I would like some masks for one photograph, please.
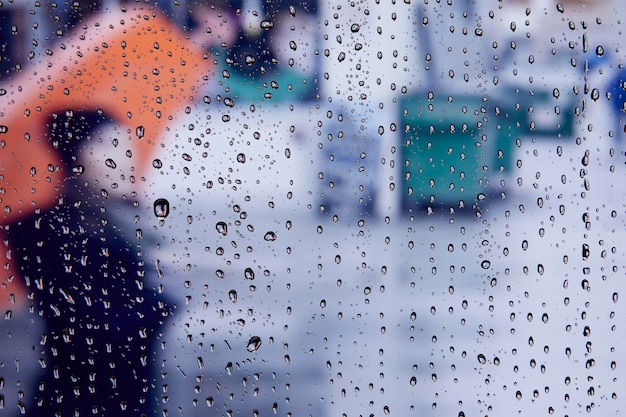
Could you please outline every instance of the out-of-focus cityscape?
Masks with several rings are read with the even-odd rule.
[[[144,387],[147,415],[228,416],[404,416],[621,415],[625,388],[621,376],[620,319],[625,313],[620,295],[624,276],[625,154],[624,16],[619,1],[349,1],[343,2],[246,0],[153,2],[105,1],[5,2],[0,8],[1,36],[0,87],[5,96],[18,89],[16,80],[32,73],[33,87],[48,82],[34,74],[75,40],[119,13],[158,25],[162,13],[175,30],[167,35],[204,52],[207,76],[183,80],[171,71],[172,84],[194,84],[192,98],[183,102],[153,148],[134,148],[140,129],[128,120],[116,120],[108,108],[40,109],[49,114],[45,140],[67,142],[68,183],[80,190],[78,200],[105,221],[81,218],[91,236],[110,226],[126,251],[141,259],[141,279],[125,280],[154,291],[172,308],[145,338],[143,325],[117,347],[144,344],[136,350],[150,376]],[[80,310],[67,309],[77,316],[69,327],[58,329],[32,293],[23,309],[7,307],[0,338],[0,416],[45,415],[37,401],[55,380],[51,373],[103,365],[55,359],[54,347],[70,333],[84,334]],[[94,415],[113,415],[126,410],[123,398],[84,393],[89,382],[75,376],[75,399],[59,386],[50,403],[78,404],[89,394],[104,404]],[[69,352],[90,341],[68,337]],[[50,216],[64,224],[64,212],[56,207]],[[69,298],[52,276],[50,288]],[[97,92],[116,84],[114,73]],[[97,343],[86,354],[100,359]],[[117,393],[115,376],[105,383]],[[17,258],[35,265],[36,256]],[[140,294],[127,304],[139,305]]]

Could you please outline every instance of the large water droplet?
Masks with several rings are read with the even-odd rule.
[[[105,160],[105,165],[110,168],[115,169],[117,167],[116,163],[113,159],[109,158]]]
[[[351,32],[355,33],[359,31],[360,29],[360,25],[356,23],[353,23],[350,28]]]
[[[145,127],[143,126],[138,126],[136,129],[136,136],[140,139],[144,137],[145,133]]]
[[[274,27],[274,23],[272,21],[268,20],[264,20],[260,22],[260,27],[265,30],[269,30],[273,28]]]
[[[260,347],[262,343],[261,338],[257,336],[252,336],[249,340],[247,346],[246,345],[246,350],[250,352],[254,352],[258,350]]]
[[[277,237],[276,233],[272,231],[269,231],[265,233],[264,238],[265,241],[274,241],[278,238]]]
[[[216,229],[222,236],[226,236],[228,232],[227,228],[227,224],[225,222],[219,221],[221,222],[216,223]]]
[[[230,301],[234,303],[237,302],[237,292],[234,290],[230,290],[228,294],[229,298]]]
[[[254,280],[255,276],[254,271],[251,269],[253,268],[246,268],[244,272],[244,275],[247,280]]]
[[[159,198],[154,201],[154,213],[157,218],[161,219],[161,220],[166,218],[169,214],[170,209],[170,205],[168,200],[163,198]]]

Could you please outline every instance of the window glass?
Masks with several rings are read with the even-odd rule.
[[[266,416],[397,416],[619,415],[625,386],[619,372],[624,267],[625,197],[626,84],[622,9],[619,0],[518,1],[412,0],[335,2],[318,0],[42,1],[0,1],[0,262],[0,416]]]

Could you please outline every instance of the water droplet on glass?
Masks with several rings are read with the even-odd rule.
[[[260,347],[262,343],[260,337],[256,336],[252,336],[249,340],[246,349],[249,352],[253,352],[257,351]]]
[[[225,222],[219,221],[221,222],[216,223],[216,229],[222,236],[226,236],[228,232],[227,228],[227,224]]]
[[[264,20],[260,22],[260,27],[265,30],[269,30],[273,28],[274,27],[274,23],[272,21],[268,20]]]
[[[72,173],[79,175],[83,174],[85,169],[83,165],[77,165],[72,168]]]
[[[228,294],[229,298],[229,299],[231,302],[236,303],[237,301],[237,291],[235,290],[230,290]]]
[[[265,233],[264,238],[265,241],[275,241],[277,237],[276,233],[271,231],[269,231]]]
[[[485,260],[481,262],[481,267],[484,269],[489,269],[491,265],[491,264],[489,260]]]
[[[486,362],[486,358],[484,354],[479,354],[477,357],[479,363],[481,364],[485,364]]]
[[[245,163],[246,161],[246,155],[243,153],[239,153],[236,158],[238,163]]]
[[[350,28],[351,32],[355,33],[359,31],[360,29],[360,25],[356,23],[353,23]]]
[[[254,271],[253,272],[252,268],[246,268],[244,272],[244,275],[245,279],[250,280],[254,280],[255,276]]]
[[[163,165],[161,160],[159,159],[154,159],[152,163],[152,166],[157,169],[161,169]]]
[[[604,50],[602,46],[598,46],[596,49],[596,54],[599,56],[603,56],[604,54]]]
[[[110,158],[109,158],[105,160],[105,165],[110,168],[115,169],[117,166],[114,160]]]
[[[136,129],[136,136],[140,139],[144,137],[145,133],[145,127],[143,126],[138,126]]]
[[[599,99],[600,95],[599,89],[595,88],[594,88],[591,93],[591,96],[592,100],[597,101]]]
[[[167,199],[159,198],[154,201],[154,206],[153,204],[154,212],[155,216],[160,219],[164,219],[169,215],[170,207],[169,202]]]

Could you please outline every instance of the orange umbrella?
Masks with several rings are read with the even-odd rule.
[[[61,183],[65,175],[58,153],[47,139],[46,122],[53,112],[88,110],[101,110],[129,128],[136,137],[134,161],[136,172],[141,175],[150,164],[152,154],[166,139],[168,129],[179,112],[192,100],[200,84],[208,78],[211,67],[207,54],[157,11],[150,9],[126,9],[114,12],[107,12],[86,23],[81,33],[61,44],[59,49],[41,62],[32,75],[19,76],[1,90],[0,103],[0,204],[1,222],[4,227],[34,212],[52,206],[60,192]],[[4,277],[0,275],[0,285],[4,282],[6,295],[2,296],[0,287],[0,304],[8,299],[8,294],[16,290],[9,244],[3,238],[5,250],[0,251],[0,262],[5,258]]]

